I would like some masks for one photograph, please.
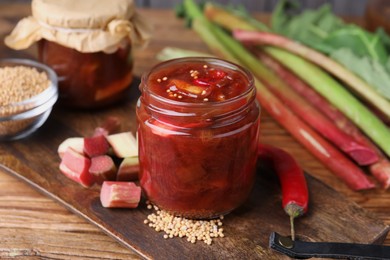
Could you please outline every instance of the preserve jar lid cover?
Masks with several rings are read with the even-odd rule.
[[[22,19],[13,30],[10,35],[5,38],[6,45],[14,49],[23,49],[27,48],[39,40],[44,39],[55,42],[67,47],[75,49],[81,52],[97,52],[102,51],[114,53],[124,39],[128,38],[134,43],[139,44],[143,44],[149,40],[151,35],[151,26],[147,22],[136,10],[135,5],[133,0],[104,0],[100,1],[92,0],[32,0],[32,16]]]

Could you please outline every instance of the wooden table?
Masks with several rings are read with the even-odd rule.
[[[124,247],[82,218],[73,214],[61,205],[38,192],[22,181],[6,173],[0,167],[0,258],[13,258],[34,259],[38,258],[71,259],[134,259],[139,257],[128,249]],[[261,138],[265,139],[270,143],[283,148],[292,153],[306,171],[346,196],[388,224],[390,224],[390,192],[379,189],[361,192],[353,192],[342,183],[315,158],[298,143],[268,115],[263,110],[262,119],[262,129]],[[206,47],[194,33],[184,27],[184,22],[176,19],[172,11],[164,10],[141,10],[155,26],[154,39],[146,49],[135,51],[135,74],[139,75],[156,63],[155,54],[165,46],[173,46],[202,51],[207,51]],[[17,4],[0,5],[0,39],[10,32],[19,19],[30,14],[30,8],[28,4]],[[13,51],[5,47],[1,40],[0,47],[0,57],[36,57],[36,51],[34,47],[24,51]],[[6,156],[6,149],[0,149],[0,156]],[[390,245],[390,235],[385,241],[385,245]]]

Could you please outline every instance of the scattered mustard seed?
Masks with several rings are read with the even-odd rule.
[[[144,221],[145,224],[149,223],[149,226],[158,232],[161,231],[165,232],[162,238],[166,239],[176,237],[186,237],[186,240],[191,243],[196,243],[196,241],[202,241],[208,245],[211,245],[213,238],[224,237],[223,228],[219,228],[224,224],[222,222],[223,216],[221,216],[217,219],[205,220],[195,220],[174,216],[170,214],[164,210],[160,210],[157,206],[149,207],[149,203],[148,208],[152,208],[156,211],[148,215],[146,221]]]

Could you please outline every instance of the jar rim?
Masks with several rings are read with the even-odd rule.
[[[253,95],[255,95],[256,91],[253,74],[247,69],[239,65],[229,61],[213,57],[209,57],[195,56],[193,57],[189,57],[177,58],[165,61],[155,65],[147,72],[143,73],[141,80],[140,89],[141,93],[146,92],[153,98],[160,102],[168,104],[175,106],[175,105],[183,107],[194,108],[203,108],[211,106],[225,106],[236,101],[248,96],[253,92]],[[244,91],[238,95],[228,99],[221,101],[196,102],[188,102],[180,100],[175,100],[171,99],[158,95],[151,91],[147,88],[145,83],[149,77],[154,71],[172,64],[177,64],[189,62],[193,62],[197,62],[201,62],[200,61],[225,67],[241,73],[245,76],[248,81],[248,88]]]

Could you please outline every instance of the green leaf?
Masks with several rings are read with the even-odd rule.
[[[366,56],[362,58],[354,54],[350,49],[346,48],[341,48],[331,53],[330,57],[337,61],[359,76],[375,89],[375,90],[386,98],[390,100],[390,74],[386,68],[376,60],[370,58]]]
[[[335,59],[375,88],[376,91],[388,99],[390,98],[389,88],[390,80],[390,38],[383,30],[378,30],[375,34],[355,25],[345,23],[332,13],[330,6],[326,4],[319,8],[314,10],[306,10],[297,14],[298,7],[289,0],[283,0],[275,9],[272,16],[272,28],[277,32],[302,43],[310,47],[328,55]]]
[[[276,6],[272,14],[271,21],[271,23],[273,31],[283,34],[285,34],[282,32],[285,32],[285,27],[291,19],[293,14],[290,13],[296,13],[300,6],[298,1],[280,0]]]
[[[323,41],[333,31],[339,28],[343,25],[342,21],[331,13],[331,9],[329,5],[324,5],[320,8],[316,10],[307,10],[298,14],[297,15],[298,6],[293,2],[285,0],[280,2],[273,13],[272,18],[272,29],[276,32],[299,41],[305,44],[315,47]]]
[[[359,27],[355,25],[347,25],[329,34],[322,44],[328,45],[332,49],[336,50],[342,48],[346,48],[350,49],[353,53],[359,57],[369,57],[374,60],[378,61],[382,64],[385,64],[387,60],[387,53],[385,48],[379,36],[375,34],[370,33]]]
[[[182,1],[181,3],[180,3],[176,5],[175,5],[174,9],[176,16],[180,18],[184,18],[186,15],[185,9]]]
[[[380,28],[377,29],[375,33],[380,39],[380,40],[385,48],[388,54],[389,52],[390,54],[390,36],[386,33],[384,29],[380,27]]]

